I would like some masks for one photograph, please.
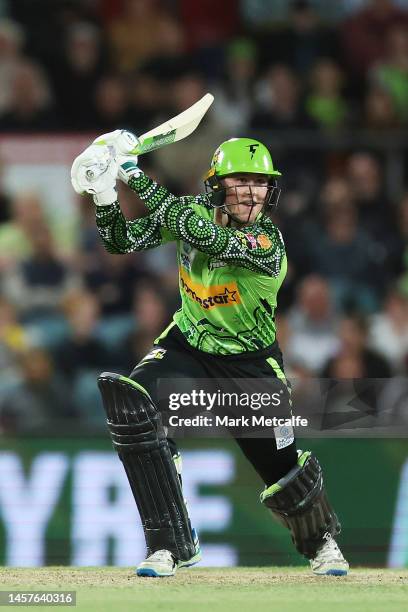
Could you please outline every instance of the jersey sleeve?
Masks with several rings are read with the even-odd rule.
[[[96,222],[99,233],[108,252],[115,254],[146,250],[154,248],[175,239],[170,231],[160,225],[157,213],[136,220],[128,221],[125,218],[119,206],[119,201],[109,205],[96,207]]]
[[[128,182],[131,187],[145,203],[150,213],[157,216],[160,226],[167,229],[176,239],[181,240],[209,255],[218,257],[226,262],[253,270],[269,276],[278,276],[285,253],[284,243],[280,232],[271,222],[263,226],[253,226],[247,231],[221,227],[212,221],[202,217],[193,210],[192,205],[198,203],[201,196],[196,197],[192,196],[176,197],[164,187],[159,185],[144,174],[140,173]]]

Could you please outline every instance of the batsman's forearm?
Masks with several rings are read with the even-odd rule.
[[[260,243],[256,242],[256,236],[249,234],[251,238],[247,237],[244,231],[222,227],[196,213],[190,205],[198,201],[192,196],[178,198],[172,194],[164,187],[159,185],[142,173],[130,179],[129,184],[145,203],[149,211],[157,217],[160,226],[170,231],[175,238],[183,241],[203,252],[220,258],[224,261],[272,276],[279,276],[281,263],[285,255],[285,251],[283,241],[279,231],[271,224],[271,232],[266,236],[263,232],[262,228],[257,230],[258,234],[264,238]]]
[[[121,210],[118,201],[110,205],[96,207],[96,222],[99,233],[108,252],[115,254],[146,250],[159,246],[162,242],[162,238],[157,220],[155,216],[150,216],[131,221],[126,220]]]
[[[195,204],[204,208],[213,210],[208,194],[199,194],[195,196],[190,195],[177,197],[170,193],[166,187],[161,186],[141,171],[139,175],[134,176],[129,180],[128,185],[139,197],[146,205],[150,212],[154,212],[158,211],[163,201],[169,196],[179,200],[182,205],[188,205]]]

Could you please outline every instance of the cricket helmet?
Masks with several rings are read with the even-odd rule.
[[[234,174],[247,173],[264,175],[269,178],[268,190],[263,207],[261,218],[266,210],[270,211],[276,208],[280,193],[276,180],[281,174],[274,166],[270,153],[266,146],[254,139],[248,138],[232,138],[222,143],[215,151],[208,171],[204,177],[206,189],[211,192],[210,201],[213,206],[221,209],[232,219],[240,222],[233,214],[225,204],[226,190],[222,183],[223,178]]]
[[[255,173],[270,176],[281,176],[280,172],[274,168],[273,162],[270,154],[267,148],[261,142],[248,138],[233,138],[224,142],[218,147],[213,156],[210,167],[204,178],[205,182],[209,180],[213,177],[224,177],[232,174],[241,173]]]

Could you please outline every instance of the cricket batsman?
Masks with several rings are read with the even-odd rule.
[[[205,379],[272,378],[286,383],[282,357],[276,338],[275,313],[278,292],[286,273],[287,265],[283,238],[270,217],[278,202],[280,191],[277,180],[281,173],[275,168],[268,149],[261,143],[249,138],[234,138],[222,143],[215,152],[205,178],[206,194],[177,197],[145,175],[139,167],[137,156],[123,154],[115,144],[119,138],[138,139],[129,132],[117,130],[100,137],[75,160],[72,169],[72,182],[76,192],[92,194],[96,209],[96,223],[105,247],[110,253],[121,254],[156,248],[168,241],[176,241],[182,306],[175,314],[171,323],[156,340],[152,349],[127,377],[111,373],[102,373],[98,380],[107,416],[107,424],[113,444],[123,464],[140,514],[146,540],[147,556],[137,567],[137,576],[173,576],[178,568],[191,566],[199,561],[201,556],[197,534],[191,526],[181,487],[181,460],[174,441],[167,438],[158,407],[157,379]],[[265,484],[259,499],[282,525],[288,529],[296,549],[310,561],[312,571],[319,575],[346,575],[349,567],[334,539],[340,531],[340,523],[326,495],[320,463],[312,453],[297,450],[292,429],[283,441],[275,438],[236,438],[237,443]],[[127,222],[121,210],[115,185],[118,178],[126,184],[145,202],[149,216]],[[291,415],[290,396],[288,392],[287,417]]]

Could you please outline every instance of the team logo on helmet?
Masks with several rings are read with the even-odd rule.
[[[251,155],[251,160],[252,160],[256,151],[259,146],[259,144],[258,143],[254,143],[250,145],[248,145],[249,151]]]
[[[211,167],[215,167],[218,162],[220,154],[220,147],[218,147],[215,152],[211,161]]]

